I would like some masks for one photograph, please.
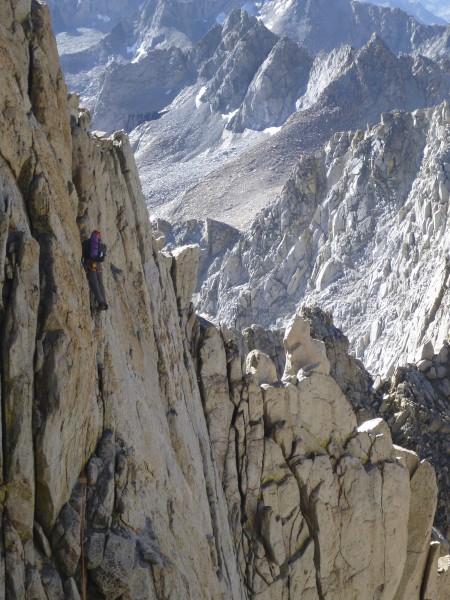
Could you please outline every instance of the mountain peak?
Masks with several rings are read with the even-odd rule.
[[[378,56],[381,54],[389,55],[391,57],[395,59],[395,55],[389,47],[384,40],[378,33],[374,32],[371,36],[367,43],[360,49],[359,54],[361,55],[365,53],[373,53]]]
[[[241,30],[248,29],[256,24],[258,21],[255,17],[250,15],[244,10],[236,6],[230,13],[226,19],[223,25],[223,35],[225,35],[231,30]]]

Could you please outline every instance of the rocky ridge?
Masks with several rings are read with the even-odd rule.
[[[269,357],[257,350],[242,355],[236,334],[194,316],[191,301],[199,259],[199,247],[189,245],[164,254],[161,235],[152,235],[132,153],[126,136],[121,131],[109,137],[91,134],[88,111],[79,107],[76,96],[67,97],[46,6],[38,1],[17,3],[9,0],[0,6],[0,58],[3,70],[0,153],[1,209],[0,213],[1,355],[1,518],[0,589],[5,598],[79,599],[85,581],[89,599],[149,600],[167,598],[366,598],[446,598],[449,559],[440,559],[436,544],[430,545],[437,492],[434,470],[426,460],[393,445],[387,425],[379,418],[357,427],[349,376],[356,367],[347,354],[329,354],[326,343],[312,337],[308,319],[298,314],[292,321],[284,338],[285,368],[281,378]],[[91,304],[84,272],[80,264],[81,241],[95,225],[108,243],[108,260],[104,273],[110,310],[99,314]],[[363,373],[355,380],[357,401],[362,404],[369,375]]]
[[[146,195],[159,217],[178,221],[194,218],[201,219],[206,205],[210,217],[242,229],[246,228],[258,211],[279,193],[299,155],[320,148],[334,132],[378,122],[381,113],[394,106],[406,110],[435,105],[447,97],[450,83],[448,67],[424,58],[396,57],[378,37],[374,36],[365,47],[358,51],[345,47],[312,60],[301,48],[286,40],[279,40],[257,70],[248,68],[246,58],[259,44],[252,44],[247,36],[234,46],[224,62],[221,47],[230,34],[226,33],[217,51],[221,60],[212,60],[214,77],[183,91],[160,119],[142,125],[132,132],[131,136]],[[293,90],[286,72],[291,72],[292,51],[296,56],[298,87]],[[237,25],[249,18],[243,17],[233,24],[232,17],[224,25],[224,31],[236,33]],[[207,61],[199,74],[209,76]],[[296,112],[285,122],[286,114],[295,108]],[[156,168],[159,177],[150,177]],[[175,153],[173,139],[177,140]]]
[[[200,294],[199,305],[203,311],[238,327],[250,326],[256,320],[265,327],[280,325],[303,303],[319,305],[332,312],[338,326],[347,332],[354,352],[372,371],[391,374],[396,365],[414,359],[416,348],[429,339],[438,347],[445,341],[448,329],[448,252],[447,219],[449,192],[449,104],[445,103],[433,109],[411,113],[394,112],[384,114],[381,123],[364,131],[335,134],[320,152],[302,157],[277,202],[263,211],[240,240],[228,253],[220,266],[212,265]]]
[[[272,31],[286,35],[298,42],[312,53],[316,54],[321,51],[330,51],[346,43],[357,48],[364,46],[374,33],[381,37],[394,53],[409,53],[420,44],[443,31],[443,26],[421,24],[401,10],[352,0],[336,0],[331,3],[327,0],[318,0],[314,2],[302,0],[286,3],[281,0],[270,0],[262,5],[260,13],[263,20]]]
[[[444,0],[424,0],[421,2],[417,2],[414,0],[373,0],[370,4],[379,4],[393,8],[398,8],[413,16],[418,21],[425,24],[445,24],[449,22],[450,15],[450,11]],[[366,2],[368,0],[362,0]]]

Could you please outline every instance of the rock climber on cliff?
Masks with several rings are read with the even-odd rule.
[[[83,252],[82,262],[88,278],[90,288],[98,305],[99,310],[107,310],[108,306],[106,299],[102,271],[103,269],[102,264],[106,255],[106,245],[101,242],[101,235],[100,230],[96,229],[92,231],[90,238],[84,241],[82,246]]]

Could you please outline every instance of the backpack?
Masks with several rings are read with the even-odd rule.
[[[103,262],[106,256],[107,248],[106,244],[100,243],[99,246],[99,253],[95,258],[91,258],[90,251],[90,238],[86,238],[82,243],[82,262],[87,263],[92,260],[99,262]]]

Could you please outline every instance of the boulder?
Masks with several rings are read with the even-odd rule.
[[[125,538],[116,534],[109,534],[105,547],[103,558],[99,566],[91,571],[92,577],[99,589],[105,596],[114,600],[120,596],[129,588],[131,575],[133,569],[135,558],[135,548],[136,544],[134,540],[129,538]]]
[[[269,356],[258,350],[253,350],[247,355],[246,362],[246,373],[251,375],[253,380],[260,385],[264,383],[271,384],[275,383],[278,379],[276,367],[269,357]]]
[[[286,350],[286,364],[283,378],[290,376],[296,376],[300,369],[323,374],[328,375],[330,371],[330,364],[327,356],[324,342],[311,338],[309,323],[300,316],[296,315],[287,328],[283,342]]]

